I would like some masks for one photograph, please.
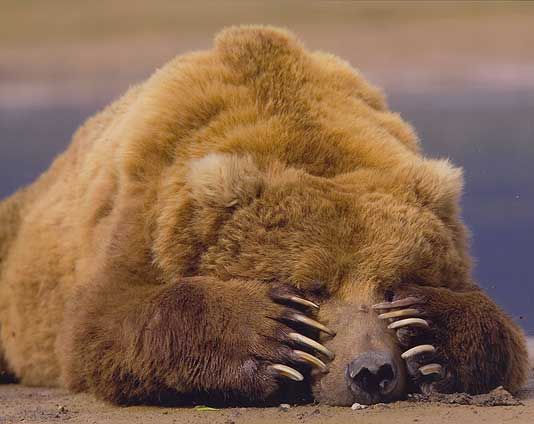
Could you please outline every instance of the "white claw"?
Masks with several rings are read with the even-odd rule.
[[[379,315],[378,316],[379,319],[386,319],[402,317],[407,316],[416,316],[420,314],[420,311],[416,309],[409,308],[407,309],[402,309],[400,310],[383,313]]]
[[[415,297],[409,297],[391,302],[383,302],[372,306],[372,309],[392,309],[402,307],[410,306],[416,303],[420,303],[420,299]]]
[[[397,329],[409,325],[417,327],[423,327],[428,328],[429,326],[428,322],[426,320],[419,318],[406,318],[408,319],[404,319],[397,321],[396,321],[388,325],[387,329]]]
[[[442,369],[441,365],[435,363],[431,363],[423,366],[419,368],[419,372],[423,375],[436,374],[441,374]]]
[[[292,368],[282,364],[275,364],[270,366],[275,370],[281,375],[290,379],[294,381],[303,381],[304,378],[302,374],[296,370]]]
[[[298,333],[289,333],[288,337],[295,341],[304,345],[306,345],[328,357],[329,359],[333,360],[335,356],[333,352],[332,352],[322,345],[314,340]]]
[[[328,371],[328,368],[326,364],[322,361],[314,356],[306,352],[298,350],[294,350],[293,352],[298,359],[299,360],[308,363],[308,364],[320,369],[323,373],[324,372]]]
[[[309,307],[313,309],[318,310],[320,309],[319,305],[313,302],[303,298],[296,296],[292,296],[284,297],[286,296],[282,297],[287,300],[304,306]]]
[[[290,317],[291,320],[297,321],[309,326],[317,329],[333,336],[337,335],[336,334],[335,332],[327,327],[321,323],[306,316],[301,314],[292,314]]]
[[[435,348],[431,345],[419,345],[408,350],[401,354],[401,358],[404,359],[423,353],[427,352],[429,353],[433,353],[435,352]]]

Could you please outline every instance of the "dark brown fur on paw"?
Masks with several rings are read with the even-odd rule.
[[[236,281],[217,283],[206,281],[207,285],[203,295],[209,311],[202,319],[217,320],[228,324],[217,327],[216,334],[206,334],[206,343],[213,343],[217,340],[218,346],[217,351],[197,359],[203,361],[205,370],[213,367],[213,375],[204,375],[197,387],[205,392],[224,393],[226,397],[249,401],[265,401],[273,397],[291,381],[303,382],[311,370],[326,372],[328,368],[327,363],[334,357],[333,353],[316,341],[320,332],[333,335],[333,331],[315,319],[318,305],[302,296],[293,289],[283,286],[269,286],[259,283]],[[236,285],[230,290],[227,285]],[[218,292],[217,285],[223,289]]]
[[[221,283],[221,291],[215,290],[219,283],[207,282],[204,301],[208,304],[209,312],[204,319],[218,319],[229,324],[220,327],[218,334],[208,334],[206,342],[219,338],[219,348],[217,353],[213,352],[213,358],[208,357],[202,358],[209,369],[211,361],[223,366],[215,366],[214,372],[219,375],[205,376],[199,388],[207,392],[212,391],[225,393],[231,398],[250,400],[267,400],[273,396],[290,381],[302,382],[312,369],[325,373],[328,369],[327,363],[333,358],[334,354],[316,341],[320,332],[333,335],[333,331],[315,319],[318,305],[302,296],[293,289],[281,285],[272,287],[259,283],[236,281]],[[234,289],[228,289],[226,285],[235,285]],[[235,293],[241,293],[237,299]]]
[[[328,367],[326,363],[334,358],[335,354],[316,341],[319,331],[334,336],[334,332],[323,324],[314,319],[316,312],[320,309],[317,304],[297,294],[287,287],[276,287],[270,290],[269,295],[273,302],[273,312],[266,313],[265,318],[275,322],[275,327],[272,335],[264,335],[263,340],[265,352],[272,352],[262,357],[261,353],[257,352],[256,356],[259,361],[258,368],[264,369],[266,373],[273,375],[278,380],[288,379],[295,381],[303,381],[305,373],[312,369],[327,373]]]
[[[405,361],[407,372],[416,388],[425,394],[437,393],[467,392],[472,394],[485,393],[502,384],[514,391],[524,378],[524,348],[515,326],[481,290],[474,290],[466,292],[454,292],[445,288],[415,287],[398,290],[391,302],[383,302],[373,307],[380,313],[379,318],[389,322],[388,328],[394,331],[403,350],[402,357]]]
[[[417,387],[424,393],[434,390],[439,380],[441,390],[446,390],[447,385],[447,372],[444,365],[436,353],[435,340],[432,324],[425,309],[424,302],[420,297],[409,296],[396,299],[390,302],[384,302],[373,307],[380,312],[378,317],[389,322],[388,328],[395,331],[398,341],[404,350],[401,356],[405,361],[408,374]]]

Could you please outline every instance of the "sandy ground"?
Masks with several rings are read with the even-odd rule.
[[[223,424],[242,423],[341,423],[350,422],[382,424],[392,422],[400,424],[407,423],[427,422],[436,424],[456,422],[466,424],[480,422],[487,424],[509,422],[531,424],[534,416],[534,378],[531,378],[528,388],[518,396],[519,404],[514,406],[483,406],[405,401],[388,404],[380,404],[361,410],[313,405],[305,406],[293,406],[286,410],[280,407],[264,408],[234,408],[203,411],[192,408],[131,407],[125,408],[113,406],[96,400],[91,396],[83,394],[73,395],[61,390],[53,389],[30,388],[17,385],[8,385],[0,387],[0,424],[25,422],[38,423],[46,422],[93,423],[195,423]]]

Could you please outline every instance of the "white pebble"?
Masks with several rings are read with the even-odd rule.
[[[363,405],[356,402],[351,407],[352,410],[360,410],[365,409],[369,406],[367,405]]]

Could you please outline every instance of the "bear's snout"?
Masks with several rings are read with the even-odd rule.
[[[362,404],[372,404],[392,401],[405,395],[407,387],[406,369],[395,334],[378,318],[369,305],[376,303],[377,299],[369,297],[349,302],[336,300],[322,305],[320,319],[336,331],[337,335],[322,341],[327,348],[337,355],[329,365],[330,373],[317,375],[312,385],[313,394],[317,401],[331,405],[342,406],[349,406],[356,402]]]
[[[353,393],[355,401],[362,404],[372,404],[390,400],[397,386],[399,373],[393,357],[387,352],[375,351],[370,351],[363,353],[347,364],[345,371],[345,380],[351,392]]]

